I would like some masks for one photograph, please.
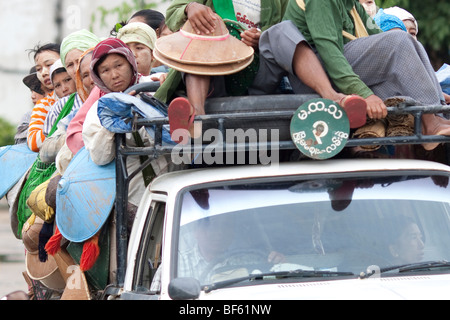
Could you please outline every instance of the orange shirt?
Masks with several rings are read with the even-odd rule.
[[[58,99],[55,93],[53,92],[47,96],[37,102],[32,111],[28,132],[27,139],[27,143],[30,149],[35,152],[39,152],[40,148],[42,144],[45,139],[45,136],[43,132],[45,120],[49,111],[53,105]]]

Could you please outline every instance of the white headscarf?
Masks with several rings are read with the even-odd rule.
[[[410,20],[414,22],[416,27],[416,34],[419,31],[418,24],[415,18],[411,13],[404,9],[396,6],[390,8],[384,9],[384,13],[396,16],[397,17],[401,20],[403,21],[406,20]]]

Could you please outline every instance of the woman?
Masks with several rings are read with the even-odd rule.
[[[156,33],[151,27],[144,23],[138,22],[128,23],[128,24],[119,30],[116,38],[119,39],[129,46],[135,57],[139,73],[145,76],[150,75],[154,58],[153,57],[153,52],[156,40]]]
[[[135,12],[132,16],[127,23],[140,22],[145,23],[154,29],[158,38],[172,33],[165,23],[165,19],[164,15],[160,12],[155,10],[149,9],[146,9]]]
[[[101,41],[95,34],[83,29],[70,34],[64,38],[61,44],[61,62],[70,77],[75,83],[76,79],[76,71],[78,68],[79,60],[83,52],[93,47]],[[66,103],[70,102],[73,106],[69,114],[65,118],[62,124],[65,124],[65,130],[68,124],[82,106],[84,101],[77,92],[70,100],[68,96],[56,104],[47,117],[45,125],[45,133],[49,133],[48,132],[55,122]]]
[[[79,65],[75,76],[76,80],[77,90],[82,100],[86,101],[89,95],[95,86],[95,84],[92,79],[90,72],[90,64],[92,59],[92,55],[94,48],[91,48],[87,50],[80,56]]]
[[[143,81],[147,81],[149,77],[143,77],[138,73],[136,61],[132,52],[127,45],[118,39],[112,38],[108,38],[97,45],[93,53],[91,65],[91,76],[95,84],[103,93],[123,92],[133,85]],[[99,165],[104,165],[114,160],[115,156],[115,134],[102,126],[97,114],[98,101],[96,101],[87,113],[83,126],[82,135],[84,144],[90,155],[93,162]],[[144,176],[141,171],[131,182],[129,188],[129,202],[133,205],[137,207],[145,189]],[[138,156],[130,156],[127,160],[127,167],[130,172],[136,170],[140,165],[140,160]],[[150,140],[145,128],[141,128],[138,132],[145,145],[148,146]],[[137,146],[138,143],[132,134],[126,134],[127,146]],[[159,168],[152,166],[154,172],[159,173]],[[155,164],[154,160],[151,165]]]
[[[56,158],[56,166],[59,173],[63,174],[68,165],[76,152],[74,154],[68,146],[67,141],[68,131],[73,119],[78,117],[78,118],[83,120],[81,123],[76,119],[72,122],[81,128],[87,112],[92,104],[98,99],[100,91],[95,85],[90,74],[90,65],[94,48],[90,48],[84,52],[80,57],[78,67],[75,75],[77,91],[78,95],[84,104],[82,106],[74,116],[72,119],[69,114],[69,116],[61,120],[62,125],[64,125],[66,129],[66,142],[62,147]],[[88,99],[92,91],[95,91],[89,102]],[[79,135],[81,141],[81,129]],[[71,135],[72,139],[73,135]]]
[[[56,44],[50,43],[36,48],[31,52],[34,52],[34,58],[36,70],[36,74],[39,80],[42,84],[42,88],[46,97],[38,101],[34,107],[31,115],[27,138],[27,143],[30,149],[35,152],[38,152],[45,138],[44,131],[43,133],[44,122],[47,117],[49,110],[58,99],[53,90],[53,85],[50,76],[50,69],[54,62],[60,58],[60,46]]]
[[[80,56],[87,50],[96,46],[101,40],[94,34],[87,30],[83,29],[78,31],[77,31],[70,34],[64,38],[61,44],[61,60],[64,66],[67,70],[71,77],[75,80],[75,75],[78,68]]]

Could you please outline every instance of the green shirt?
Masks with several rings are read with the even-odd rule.
[[[325,69],[333,82],[342,93],[347,94],[357,94],[366,98],[374,93],[360,80],[359,76],[354,73],[349,63],[343,54],[344,44],[350,41],[342,36],[342,30],[346,31],[351,34],[355,35],[353,20],[350,14],[351,9],[355,6],[363,22],[366,22],[366,28],[369,35],[382,32],[371,18],[367,14],[363,7],[359,4],[358,0],[304,0],[306,8],[304,12],[298,5],[295,0],[289,0],[285,15],[283,20],[290,20],[295,24],[311,46],[315,47],[324,64]]]

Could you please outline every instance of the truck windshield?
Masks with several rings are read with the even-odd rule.
[[[417,262],[450,260],[450,204],[448,176],[416,176],[401,175],[382,178],[344,179],[338,178],[243,184],[190,190],[183,195],[179,221],[177,277],[194,277],[204,285],[252,275],[298,270],[325,271],[359,275],[370,266],[377,266],[382,269],[392,266],[412,264]]]

